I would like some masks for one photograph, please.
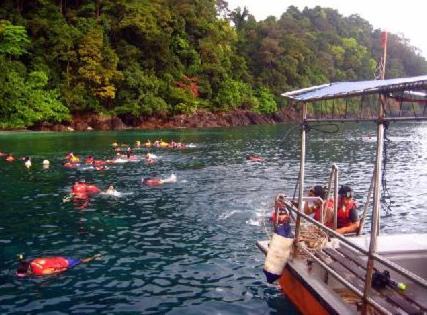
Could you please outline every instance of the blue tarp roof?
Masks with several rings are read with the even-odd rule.
[[[427,75],[417,76],[418,77],[401,78],[382,80],[359,81],[353,82],[340,82],[321,85],[284,93],[282,96],[298,102],[311,102],[321,100],[340,98],[356,96],[361,95],[382,93],[403,92],[408,91],[427,90]]]

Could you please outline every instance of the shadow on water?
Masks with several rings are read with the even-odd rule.
[[[298,130],[288,125],[223,129],[179,130],[76,133],[0,133],[0,151],[12,152],[17,156],[32,155],[33,167],[28,171],[21,161],[9,164],[0,159],[0,313],[14,313],[59,312],[75,314],[87,313],[204,314],[296,314],[295,310],[277,288],[266,284],[262,272],[263,256],[255,247],[256,240],[267,237],[261,220],[271,211],[273,197],[280,191],[292,195],[299,166],[299,148]],[[388,183],[393,208],[391,215],[382,217],[382,232],[422,232],[427,224],[427,215],[421,210],[424,202],[427,170],[424,166],[427,154],[426,125],[405,124],[390,130]],[[354,123],[334,134],[309,133],[308,140],[306,180],[307,186],[326,181],[331,163],[336,162],[341,169],[340,180],[353,186],[359,204],[363,204],[374,161],[375,125]],[[69,150],[83,156],[91,154],[101,159],[112,158],[111,142],[132,143],[160,138],[196,144],[191,148],[180,150],[143,149],[136,151],[141,156],[149,151],[159,156],[158,164],[147,165],[142,162],[114,165],[104,171],[66,169],[62,168],[62,159]],[[14,275],[17,253],[24,253],[29,257],[56,255],[83,257],[101,252],[104,259],[85,265],[81,265],[63,274],[42,279],[17,279]],[[94,196],[85,208],[76,209],[72,202],[62,202],[75,181],[82,178],[104,190],[112,183],[124,195],[120,197]],[[173,173],[178,176],[178,182],[158,187],[148,187],[141,184],[141,178],[156,176],[165,178]],[[245,156],[252,153],[263,156],[266,162],[252,163],[245,161]],[[49,169],[42,169],[41,162],[45,159],[52,161]],[[403,216],[406,225],[400,224]]]

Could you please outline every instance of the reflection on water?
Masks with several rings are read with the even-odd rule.
[[[280,191],[292,195],[298,171],[299,147],[298,130],[283,125],[226,129],[163,131],[143,131],[57,134],[53,133],[0,133],[0,151],[12,152],[18,156],[32,155],[33,167],[28,170],[20,163],[8,164],[0,160],[0,313],[28,313],[56,311],[66,313],[120,313],[124,312],[186,314],[243,314],[290,313],[295,312],[276,287],[266,285],[262,271],[263,257],[255,247],[255,241],[266,237],[262,218],[270,212],[274,196]],[[425,165],[427,157],[427,126],[423,124],[391,125],[389,131],[387,180],[391,198],[392,215],[382,217],[382,232],[424,232],[427,225],[427,213],[423,210],[427,195],[427,169]],[[326,182],[332,161],[340,167],[340,181],[353,186],[356,198],[362,205],[370,182],[375,150],[375,124],[353,124],[332,135],[311,131],[308,136],[306,186]],[[91,154],[100,159],[112,158],[111,142],[132,143],[156,138],[194,143],[195,147],[184,150],[150,150],[160,157],[156,164],[128,163],[114,165],[105,171],[65,169],[61,166],[63,156],[70,150],[82,156]],[[16,254],[23,252],[29,257],[41,255],[61,255],[81,257],[103,252],[103,260],[79,266],[63,274],[42,279],[15,279]],[[82,178],[104,190],[111,184],[124,195],[117,197],[100,195],[93,197],[85,209],[76,209],[72,202],[61,202],[75,181]],[[141,177],[167,177],[173,173],[177,175],[178,182],[157,187],[141,186]],[[263,163],[248,163],[244,157],[252,152],[266,158]],[[51,160],[50,168],[42,169],[43,159]],[[148,150],[142,149],[137,154],[145,154]]]

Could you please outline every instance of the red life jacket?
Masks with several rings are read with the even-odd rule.
[[[69,265],[68,260],[63,257],[53,257],[37,258],[31,261],[30,264],[32,273],[39,276],[52,274],[62,272],[68,269]]]
[[[339,228],[347,226],[351,224],[350,215],[351,210],[356,207],[356,203],[353,199],[349,199],[344,202],[344,205],[341,200],[340,198],[340,201],[338,205],[337,220],[337,227]]]
[[[85,183],[77,183],[73,185],[72,189],[72,193],[75,194],[95,194],[100,192],[100,189],[94,185],[90,185]]]
[[[287,222],[289,217],[289,216],[281,214],[278,213],[278,219],[277,223],[279,224],[283,224]],[[271,217],[271,221],[274,223],[276,223],[276,213],[277,212],[273,211]]]
[[[93,185],[86,185],[86,192],[89,194],[95,194],[100,193],[100,189],[97,186]]]
[[[352,209],[356,207],[356,202],[352,199],[347,200],[343,205],[341,197],[338,203],[337,216],[337,227],[339,228],[345,226],[347,226],[351,224],[350,215],[351,208]],[[321,210],[320,206],[315,209],[314,215],[314,219],[318,221],[320,221],[320,216]],[[329,208],[333,209],[334,205],[333,199],[328,199],[326,203],[324,208],[325,210]],[[325,222],[326,225],[330,227],[333,225],[333,222]]]
[[[152,186],[157,186],[162,184],[161,179],[157,178],[146,178],[148,179],[144,179],[143,182],[145,185]]]
[[[314,211],[314,218],[315,220],[320,222],[321,208],[321,206],[317,206],[315,210]],[[327,208],[333,208],[334,202],[333,204],[333,199],[328,199],[324,207],[325,211],[326,211]]]

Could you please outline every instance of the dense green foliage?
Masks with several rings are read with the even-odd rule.
[[[273,113],[281,104],[280,93],[291,88],[337,80],[372,79],[381,53],[379,40],[380,32],[358,16],[343,17],[337,11],[318,7],[301,11],[292,6],[278,19],[271,17],[259,22],[244,8],[229,12],[226,1],[220,0],[2,0],[0,8],[0,105],[1,128],[30,126],[45,121],[57,122],[70,119],[70,114],[93,112],[138,118],[142,116],[166,116],[184,113],[192,113],[200,109],[215,111],[227,111],[240,108],[262,113]],[[390,34],[389,39],[388,77],[427,74],[427,62],[405,38]]]

